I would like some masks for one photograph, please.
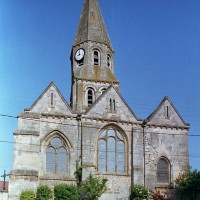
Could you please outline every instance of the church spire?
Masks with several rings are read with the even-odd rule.
[[[106,27],[102,16],[100,8],[98,2],[98,0],[85,0],[85,1],[84,5],[79,24],[75,39],[73,46],[75,46],[83,42],[89,41],[102,43],[106,44],[112,51],[112,45],[110,41]]]

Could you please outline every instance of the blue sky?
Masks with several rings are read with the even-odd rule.
[[[165,96],[169,97],[185,121],[191,124],[190,135],[200,135],[199,123],[200,119],[200,78],[200,25],[200,0],[194,0],[115,0],[99,0],[99,2],[115,53],[115,72],[120,84],[121,94],[139,118],[144,119],[152,113]],[[66,0],[0,0],[0,99],[0,114],[16,116],[26,108],[30,107],[52,80],[53,80],[69,103],[70,94],[71,74],[70,53],[83,5],[83,0],[70,1]],[[0,175],[5,168],[8,172],[12,169],[13,133],[17,127],[17,119],[5,117],[0,117]],[[190,153],[190,165],[200,170],[200,137],[189,137]]]

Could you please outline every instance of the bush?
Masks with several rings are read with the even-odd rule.
[[[20,200],[34,200],[35,198],[35,194],[33,190],[25,190],[27,191],[23,191],[20,195]]]
[[[130,200],[149,200],[150,198],[150,194],[149,190],[145,187],[141,185],[135,185],[131,187],[131,189]]]
[[[77,200],[79,199],[78,190],[76,186],[72,185],[63,184],[59,184],[55,186],[54,189],[54,200]]]
[[[177,177],[176,182],[177,185],[180,198],[180,199],[189,200],[199,200],[200,198],[200,171],[195,170],[184,174],[181,174]]]
[[[104,178],[100,178],[94,177],[90,174],[86,179],[81,185],[79,189],[80,199],[83,200],[95,200],[99,198],[107,189],[106,182],[107,184],[108,179]]]
[[[37,187],[36,196],[36,200],[48,200],[52,198],[52,192],[50,188],[48,186],[44,185],[41,185]]]

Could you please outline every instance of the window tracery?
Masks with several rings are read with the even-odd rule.
[[[46,171],[52,173],[56,174],[57,173],[66,173],[67,171],[68,153],[66,146],[64,143],[64,141],[59,137],[55,137],[49,142],[48,147],[46,153]]]
[[[121,133],[113,128],[107,128],[109,129],[103,131],[100,135],[98,142],[98,170],[99,172],[124,173],[125,171],[125,142]]]

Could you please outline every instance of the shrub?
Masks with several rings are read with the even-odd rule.
[[[108,179],[106,178],[101,178],[93,177],[91,173],[81,185],[79,189],[80,199],[83,200],[95,200],[99,198],[107,189],[106,182],[107,184]]]
[[[131,189],[130,200],[149,200],[150,198],[150,194],[149,190],[145,187],[141,185],[135,185],[131,187]]]
[[[36,200],[48,200],[52,198],[52,192],[50,188],[48,186],[44,185],[41,185],[37,187],[36,196]]]
[[[28,190],[21,192],[20,196],[20,200],[34,200],[35,198],[35,194],[33,190]]]
[[[77,181],[77,185],[79,188],[82,180],[82,166],[77,166],[77,168],[75,172],[74,173],[75,177]]]
[[[54,200],[77,200],[79,199],[78,190],[76,186],[72,185],[63,184],[59,184],[55,186],[54,189]]]
[[[195,170],[184,174],[181,174],[177,177],[176,182],[177,185],[180,198],[180,199],[189,200],[199,200],[200,198],[200,171]]]

